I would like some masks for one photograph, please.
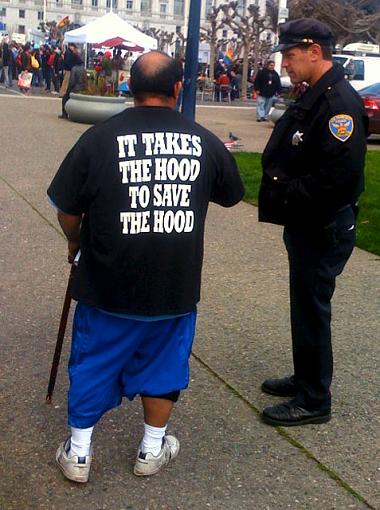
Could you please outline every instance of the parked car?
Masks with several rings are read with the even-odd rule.
[[[364,88],[358,91],[359,95],[362,97],[363,103],[368,115],[369,119],[369,134],[380,134],[380,82]]]

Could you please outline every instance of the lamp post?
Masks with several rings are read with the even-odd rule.
[[[200,26],[201,4],[201,0],[191,0],[190,4],[187,41],[186,45],[185,62],[182,106],[182,113],[187,117],[191,119],[195,119],[196,91],[196,82],[198,71],[198,60],[199,44]]]

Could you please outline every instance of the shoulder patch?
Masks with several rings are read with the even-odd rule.
[[[329,121],[329,129],[333,136],[339,140],[343,142],[347,141],[353,133],[354,129],[354,122],[353,118],[349,115],[345,114],[340,114],[332,117]]]

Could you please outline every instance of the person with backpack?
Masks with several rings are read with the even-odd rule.
[[[46,87],[45,86],[45,91],[47,92],[51,92],[52,70],[52,66],[54,63],[54,55],[49,46],[45,45],[44,52],[42,58],[42,67],[44,75]]]
[[[31,52],[30,59],[30,68],[33,75],[32,82],[32,86],[39,87],[43,86],[42,85],[41,63],[41,58],[40,51],[36,49]]]
[[[55,48],[52,54],[49,58],[49,62],[51,66],[52,74],[52,80],[54,88],[53,94],[59,93],[60,88],[63,78],[63,62],[61,54],[61,50],[59,48]]]

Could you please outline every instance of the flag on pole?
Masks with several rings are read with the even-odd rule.
[[[229,47],[225,53],[224,58],[224,62],[226,65],[230,65],[232,63],[233,57],[233,51],[231,47],[230,48]]]
[[[64,27],[70,23],[69,16],[65,16],[65,17],[61,19],[57,25],[58,28],[62,28]]]

